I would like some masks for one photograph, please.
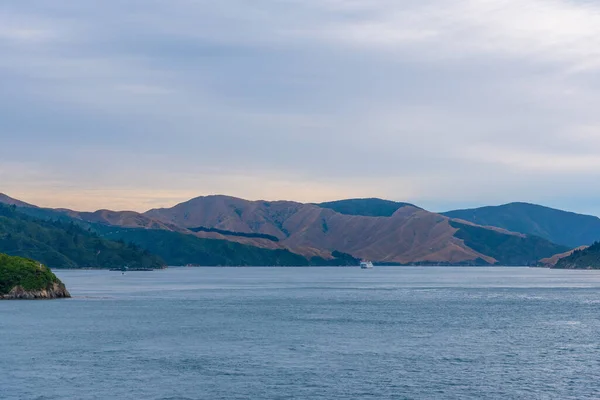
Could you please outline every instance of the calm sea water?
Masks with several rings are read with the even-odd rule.
[[[0,399],[461,399],[567,399],[600,398],[600,272],[512,268],[390,268],[367,271],[353,268],[178,268],[155,272],[58,271],[74,297],[70,300],[0,302]]]

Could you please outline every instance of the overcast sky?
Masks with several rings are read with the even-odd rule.
[[[587,0],[262,0],[4,0],[0,4],[0,191],[38,205],[89,210],[103,208],[144,210],[159,206],[169,206],[196,196],[219,193],[252,199],[289,199],[309,202],[354,197],[379,197],[412,202],[434,211],[514,201],[528,201],[600,216],[600,3]]]

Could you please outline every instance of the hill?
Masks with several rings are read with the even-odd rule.
[[[390,216],[371,216],[343,214],[318,205],[284,201],[251,201],[225,196],[208,196],[193,199],[170,208],[149,210],[145,215],[153,219],[192,229],[214,230],[243,233],[247,236],[251,234],[267,235],[277,240],[227,236],[229,240],[252,240],[260,246],[281,246],[309,258],[317,255],[321,257],[334,251],[343,252],[357,258],[373,260],[382,263],[407,264],[448,264],[487,265],[493,264],[528,265],[568,249],[541,239],[483,227],[457,226],[449,218],[409,205],[403,205]],[[498,243],[506,244],[498,250],[493,247]]]
[[[239,265],[349,265],[360,259],[367,259],[383,264],[488,265],[531,265],[542,259],[570,249],[533,236],[515,233],[500,228],[479,226],[470,222],[455,220],[408,204],[375,199],[354,199],[317,205],[286,201],[252,201],[226,196],[207,196],[193,199],[170,208],[151,210],[145,213],[102,211],[87,213],[58,209],[54,210],[31,207],[19,207],[20,211],[37,217],[67,224],[74,224],[106,238],[132,242],[150,252],[160,255],[170,264]]]
[[[190,264],[208,266],[264,265],[275,266],[332,265],[357,265],[359,261],[347,255],[337,252],[326,259],[313,255],[308,257],[293,253],[284,248],[268,249],[224,240],[196,237],[192,231],[155,221],[135,212],[124,212],[100,211],[93,213],[76,212],[71,210],[53,210],[30,206],[15,208],[5,206],[3,211],[0,204],[0,215],[43,226],[46,230],[45,243],[38,243],[34,234],[41,227],[30,225],[24,232],[29,232],[28,239],[15,243],[17,226],[7,229],[0,216],[0,251],[46,260],[58,268],[99,267],[111,268],[127,265],[131,267],[157,268],[166,262],[170,265],[183,265]],[[96,261],[90,252],[76,255],[75,260],[72,259],[73,248],[65,248],[66,243],[75,248],[70,237],[73,231],[102,243],[123,248],[128,252],[135,251],[127,256],[127,260],[117,261],[106,260],[101,257]],[[129,228],[136,225],[136,220],[142,228]],[[148,263],[149,258],[157,259],[155,263]],[[97,243],[93,248],[93,253],[97,252]],[[5,227],[3,239],[1,226]],[[76,240],[81,245],[81,237]],[[68,237],[64,238],[65,229]]]
[[[0,254],[0,299],[13,299],[20,298],[24,299],[45,298],[53,298],[70,297],[70,295],[61,281],[45,266],[35,261],[19,257],[12,257],[5,254]]]
[[[442,214],[450,218],[465,220],[479,225],[499,227],[511,231],[531,235],[539,236],[552,242],[573,248],[584,245],[589,245],[600,239],[600,218],[593,216],[579,214],[526,203],[511,203],[505,205],[484,207],[480,208],[450,211]]]
[[[600,242],[597,242],[586,248],[576,250],[570,255],[559,260],[553,268],[562,269],[600,269]]]
[[[20,207],[28,207],[35,208],[36,206],[27,203],[11,197],[3,193],[0,193],[0,204],[10,205],[14,205]]]
[[[407,206],[418,208],[412,204],[374,198],[366,198],[364,199],[351,199],[327,202],[316,204],[317,206],[333,210],[341,214],[377,217],[391,217],[398,209]]]
[[[149,250],[163,258],[170,265],[185,265],[189,264],[207,266],[298,266],[321,265],[358,265],[359,261],[345,254],[335,252],[330,260],[317,257],[308,258],[285,249],[266,249],[225,240],[200,238],[193,235],[163,230],[135,229],[120,229],[113,232],[108,232],[104,236],[108,238],[117,239],[132,243]]]
[[[553,268],[554,267],[558,264],[558,262],[564,258],[571,256],[575,251],[582,250],[587,248],[590,246],[580,246],[580,247],[573,249],[563,253],[557,254],[551,257],[544,258],[539,261],[538,266],[545,267]]]
[[[86,228],[95,223],[100,224],[119,226],[135,228],[140,227],[151,229],[160,229],[178,231],[183,231],[185,230],[173,225],[168,225],[147,217],[142,214],[132,211],[122,211],[100,210],[93,212],[81,212],[63,208],[59,209],[43,208],[15,199],[4,194],[0,193],[0,204],[17,206],[21,213],[43,220],[58,220],[70,222],[75,222]]]
[[[0,205],[0,252],[10,255],[35,259],[54,268],[81,268],[85,267],[110,268],[127,266],[149,268],[162,268],[165,262],[158,257],[136,246],[101,238],[95,233],[85,229],[75,223],[58,220],[53,221],[37,219],[20,213],[16,207]]]
[[[159,221],[147,217],[139,213],[131,211],[122,211],[100,210],[93,212],[80,212],[69,210],[59,210],[63,213],[72,218],[85,222],[95,223],[118,226],[133,228],[158,229],[172,231],[184,231],[181,228],[171,224],[165,224]],[[32,210],[31,213],[36,212]]]
[[[490,256],[497,260],[500,265],[519,265],[524,266],[537,264],[537,260],[546,257],[550,254],[554,254],[558,250],[567,251],[567,247],[557,245],[537,236],[518,235],[505,233],[455,221],[451,221],[451,225],[459,230],[456,233],[456,237],[461,238],[465,244],[479,252]]]

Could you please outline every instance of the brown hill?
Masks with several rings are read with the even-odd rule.
[[[193,199],[170,208],[155,209],[142,214],[136,212],[101,210],[94,212],[80,212],[62,209],[44,209],[29,205],[23,206],[27,213],[38,218],[56,218],[65,215],[79,220],[113,226],[178,232],[206,239],[226,240],[271,250],[289,250],[307,258],[318,257],[332,260],[334,251],[383,263],[471,264],[529,265],[542,258],[563,252],[568,249],[537,237],[514,233],[498,228],[480,226],[470,222],[453,219],[405,203],[387,202],[376,199],[363,199],[334,202],[330,207],[286,201],[251,201],[225,196],[208,196]],[[6,196],[0,199],[18,204],[27,204]],[[146,246],[151,252],[159,243],[147,242]],[[183,237],[177,243],[188,243]],[[344,213],[336,209],[341,207]]]
[[[168,209],[153,209],[144,214],[153,219],[188,228],[213,228],[234,233],[256,233],[276,237],[280,244],[302,255],[330,253],[337,250],[361,258],[376,260],[382,262],[405,263],[425,262],[456,263],[470,262],[479,259],[492,263],[496,260],[472,249],[454,235],[458,230],[451,226],[448,218],[411,206],[402,207],[390,217],[373,217],[341,214],[315,205],[284,201],[251,201],[225,196],[209,196],[197,198]],[[240,241],[234,235],[222,236],[231,240]],[[256,245],[256,239],[251,240]]]
[[[134,228],[158,229],[190,233],[185,228],[155,220],[137,212],[129,211],[122,211],[100,210],[93,212],[82,212],[61,208],[57,209],[43,208],[15,199],[4,194],[0,193],[0,204],[14,205],[21,208],[29,209],[29,214],[39,218],[48,218],[52,219],[62,214],[72,218],[91,223],[98,223],[123,227]]]
[[[0,204],[13,205],[17,206],[18,207],[30,207],[35,208],[36,206],[30,204],[13,198],[3,193],[0,193]]]
[[[88,222],[132,228],[159,229],[173,231],[187,231],[184,229],[175,225],[162,222],[148,217],[139,213],[131,211],[119,211],[101,210],[93,212],[80,212],[69,210],[61,210],[71,217]]]

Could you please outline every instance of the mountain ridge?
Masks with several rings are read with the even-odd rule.
[[[11,197],[3,193],[0,193],[0,204],[13,205],[20,207],[27,207],[36,208],[38,207],[31,204],[25,202]]]
[[[290,201],[251,201],[221,195],[197,197],[169,208],[153,209],[143,214],[151,218],[187,228],[200,226],[209,229],[275,236],[279,243],[293,251],[300,253],[308,248],[330,251],[337,250],[361,258],[400,264],[423,263],[465,263],[482,262],[495,265],[502,260],[511,260],[515,263],[535,263],[534,255],[523,252],[517,257],[500,257],[501,260],[479,252],[466,245],[462,239],[456,236],[459,228],[451,226],[449,217],[427,211],[407,203],[384,202],[394,208],[386,211],[386,216],[372,216],[372,210],[368,210],[368,216],[360,215],[366,212],[349,212],[344,214],[328,207],[321,207],[317,204],[307,204]],[[540,255],[546,257],[567,250],[564,246],[544,245],[547,250]],[[512,232],[503,232],[498,228],[475,227],[476,230],[491,230],[497,235],[512,237],[520,234]],[[334,202],[334,206],[360,202],[358,209],[374,199],[351,199],[347,201]],[[533,245],[534,240],[525,235],[521,241],[524,246]],[[520,245],[513,240],[512,252]],[[475,239],[487,236],[476,234]]]
[[[25,209],[26,212],[50,218],[73,218],[86,226],[97,229],[96,224],[132,229],[173,232],[206,240],[220,240],[275,251],[290,251],[307,259],[334,260],[334,252],[346,254],[359,259],[369,259],[376,262],[403,265],[418,264],[455,265],[527,265],[570,249],[532,236],[496,227],[485,227],[466,220],[462,221],[428,211],[408,203],[402,203],[373,198],[343,200],[325,203],[324,208],[317,204],[280,200],[276,201],[258,200],[251,201],[224,195],[199,196],[169,208],[157,208],[144,212],[100,210],[92,213],[68,210],[38,209]],[[142,242],[151,251],[159,245],[158,238],[165,235],[146,233]],[[179,240],[169,236],[171,242],[190,242],[182,235]],[[501,250],[497,251],[489,243],[495,243]]]
[[[465,220],[483,226],[491,226],[525,234],[539,236],[552,242],[573,248],[585,245],[589,245],[600,239],[600,218],[595,216],[580,214],[525,202],[514,202],[496,206],[490,206],[468,209],[455,210],[441,213],[449,218]]]
[[[71,222],[56,220],[41,220],[19,212],[20,208],[0,204],[0,252],[13,256],[24,257],[37,260],[53,268],[103,268],[122,267],[126,265],[150,268],[160,268],[164,267],[164,261],[140,248],[120,242],[103,239],[99,235]]]

